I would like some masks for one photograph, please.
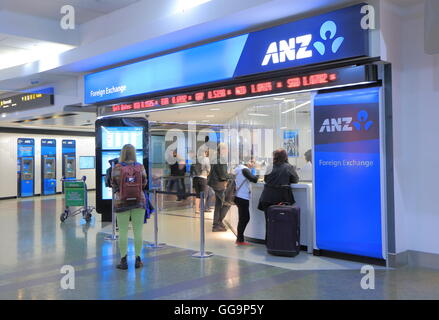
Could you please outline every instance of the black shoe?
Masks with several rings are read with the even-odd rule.
[[[214,227],[212,230],[212,232],[226,232],[227,230],[226,228],[219,226],[221,227]]]
[[[137,269],[143,267],[143,262],[141,260],[140,256],[137,256],[135,262],[135,268]]]
[[[123,256],[125,257],[122,257],[120,263],[115,267],[122,270],[127,270],[128,268],[127,260],[127,256]]]

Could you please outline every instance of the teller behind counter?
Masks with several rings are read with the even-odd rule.
[[[303,167],[296,173],[297,179],[295,182],[290,184],[292,197],[301,210],[300,221],[300,243],[303,249],[306,249],[308,253],[312,253],[314,248],[314,214],[312,204],[312,168],[310,175],[305,175],[302,179]],[[265,180],[272,167],[268,166],[266,175],[261,175],[259,183],[251,183],[250,186],[251,191],[249,204],[250,220],[245,230],[245,240],[250,242],[265,243],[266,224],[266,220],[264,212],[258,208],[261,196],[264,190],[265,184],[261,179]],[[226,218],[225,221],[233,232],[237,234],[236,226],[238,225],[238,211],[236,206],[232,206],[229,213]]]

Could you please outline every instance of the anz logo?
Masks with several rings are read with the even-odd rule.
[[[293,37],[287,40],[282,40],[278,42],[273,42],[269,45],[262,63],[262,67],[268,65],[270,61],[274,64],[282,63],[288,61],[304,59],[313,57],[313,51],[310,47],[313,38],[312,33],[297,37]],[[345,39],[342,37],[336,37],[337,31],[337,26],[334,21],[329,20],[322,24],[320,31],[320,36],[322,41],[317,41],[313,43],[313,46],[322,57],[328,52],[326,43],[332,41],[330,48],[333,53],[337,53]]]
[[[357,121],[353,121],[353,117],[333,118],[324,120],[321,127],[319,131],[320,133],[329,132],[327,133],[338,132],[350,132],[354,129],[358,131],[368,131],[372,126],[374,122],[370,120],[367,111],[363,110],[358,113]]]

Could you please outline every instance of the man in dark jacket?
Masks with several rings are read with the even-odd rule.
[[[168,191],[172,190],[175,183],[177,186],[177,201],[185,200],[186,196],[184,195],[186,191],[185,188],[185,184],[184,180],[186,171],[186,166],[184,160],[178,155],[176,151],[174,151],[172,156],[171,161],[169,165],[170,169],[170,180],[168,184]]]
[[[208,185],[214,190],[216,198],[214,211],[213,232],[219,232],[228,231],[224,224],[223,221],[230,207],[230,206],[225,200],[225,192],[228,180],[231,178],[228,172],[227,162],[228,152],[228,146],[224,143],[220,143],[218,146],[218,152],[217,163],[211,166],[211,171],[208,178]]]

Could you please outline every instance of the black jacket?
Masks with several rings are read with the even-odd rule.
[[[181,164],[181,166],[177,160],[174,164],[170,165],[170,175],[173,176],[185,176],[186,170],[186,165]]]
[[[291,204],[295,204],[295,200],[291,189],[290,184],[299,182],[299,177],[296,171],[293,166],[288,163],[282,163],[284,164],[274,165],[270,173],[264,176],[265,185],[259,201],[258,209],[264,211],[270,206],[277,204],[281,202],[287,202]]]
[[[215,190],[225,190],[227,180],[231,178],[229,174],[228,173],[228,169],[227,164],[223,164],[217,163],[219,164],[214,164],[211,166],[211,170],[209,175],[208,178],[208,185],[214,189]]]

